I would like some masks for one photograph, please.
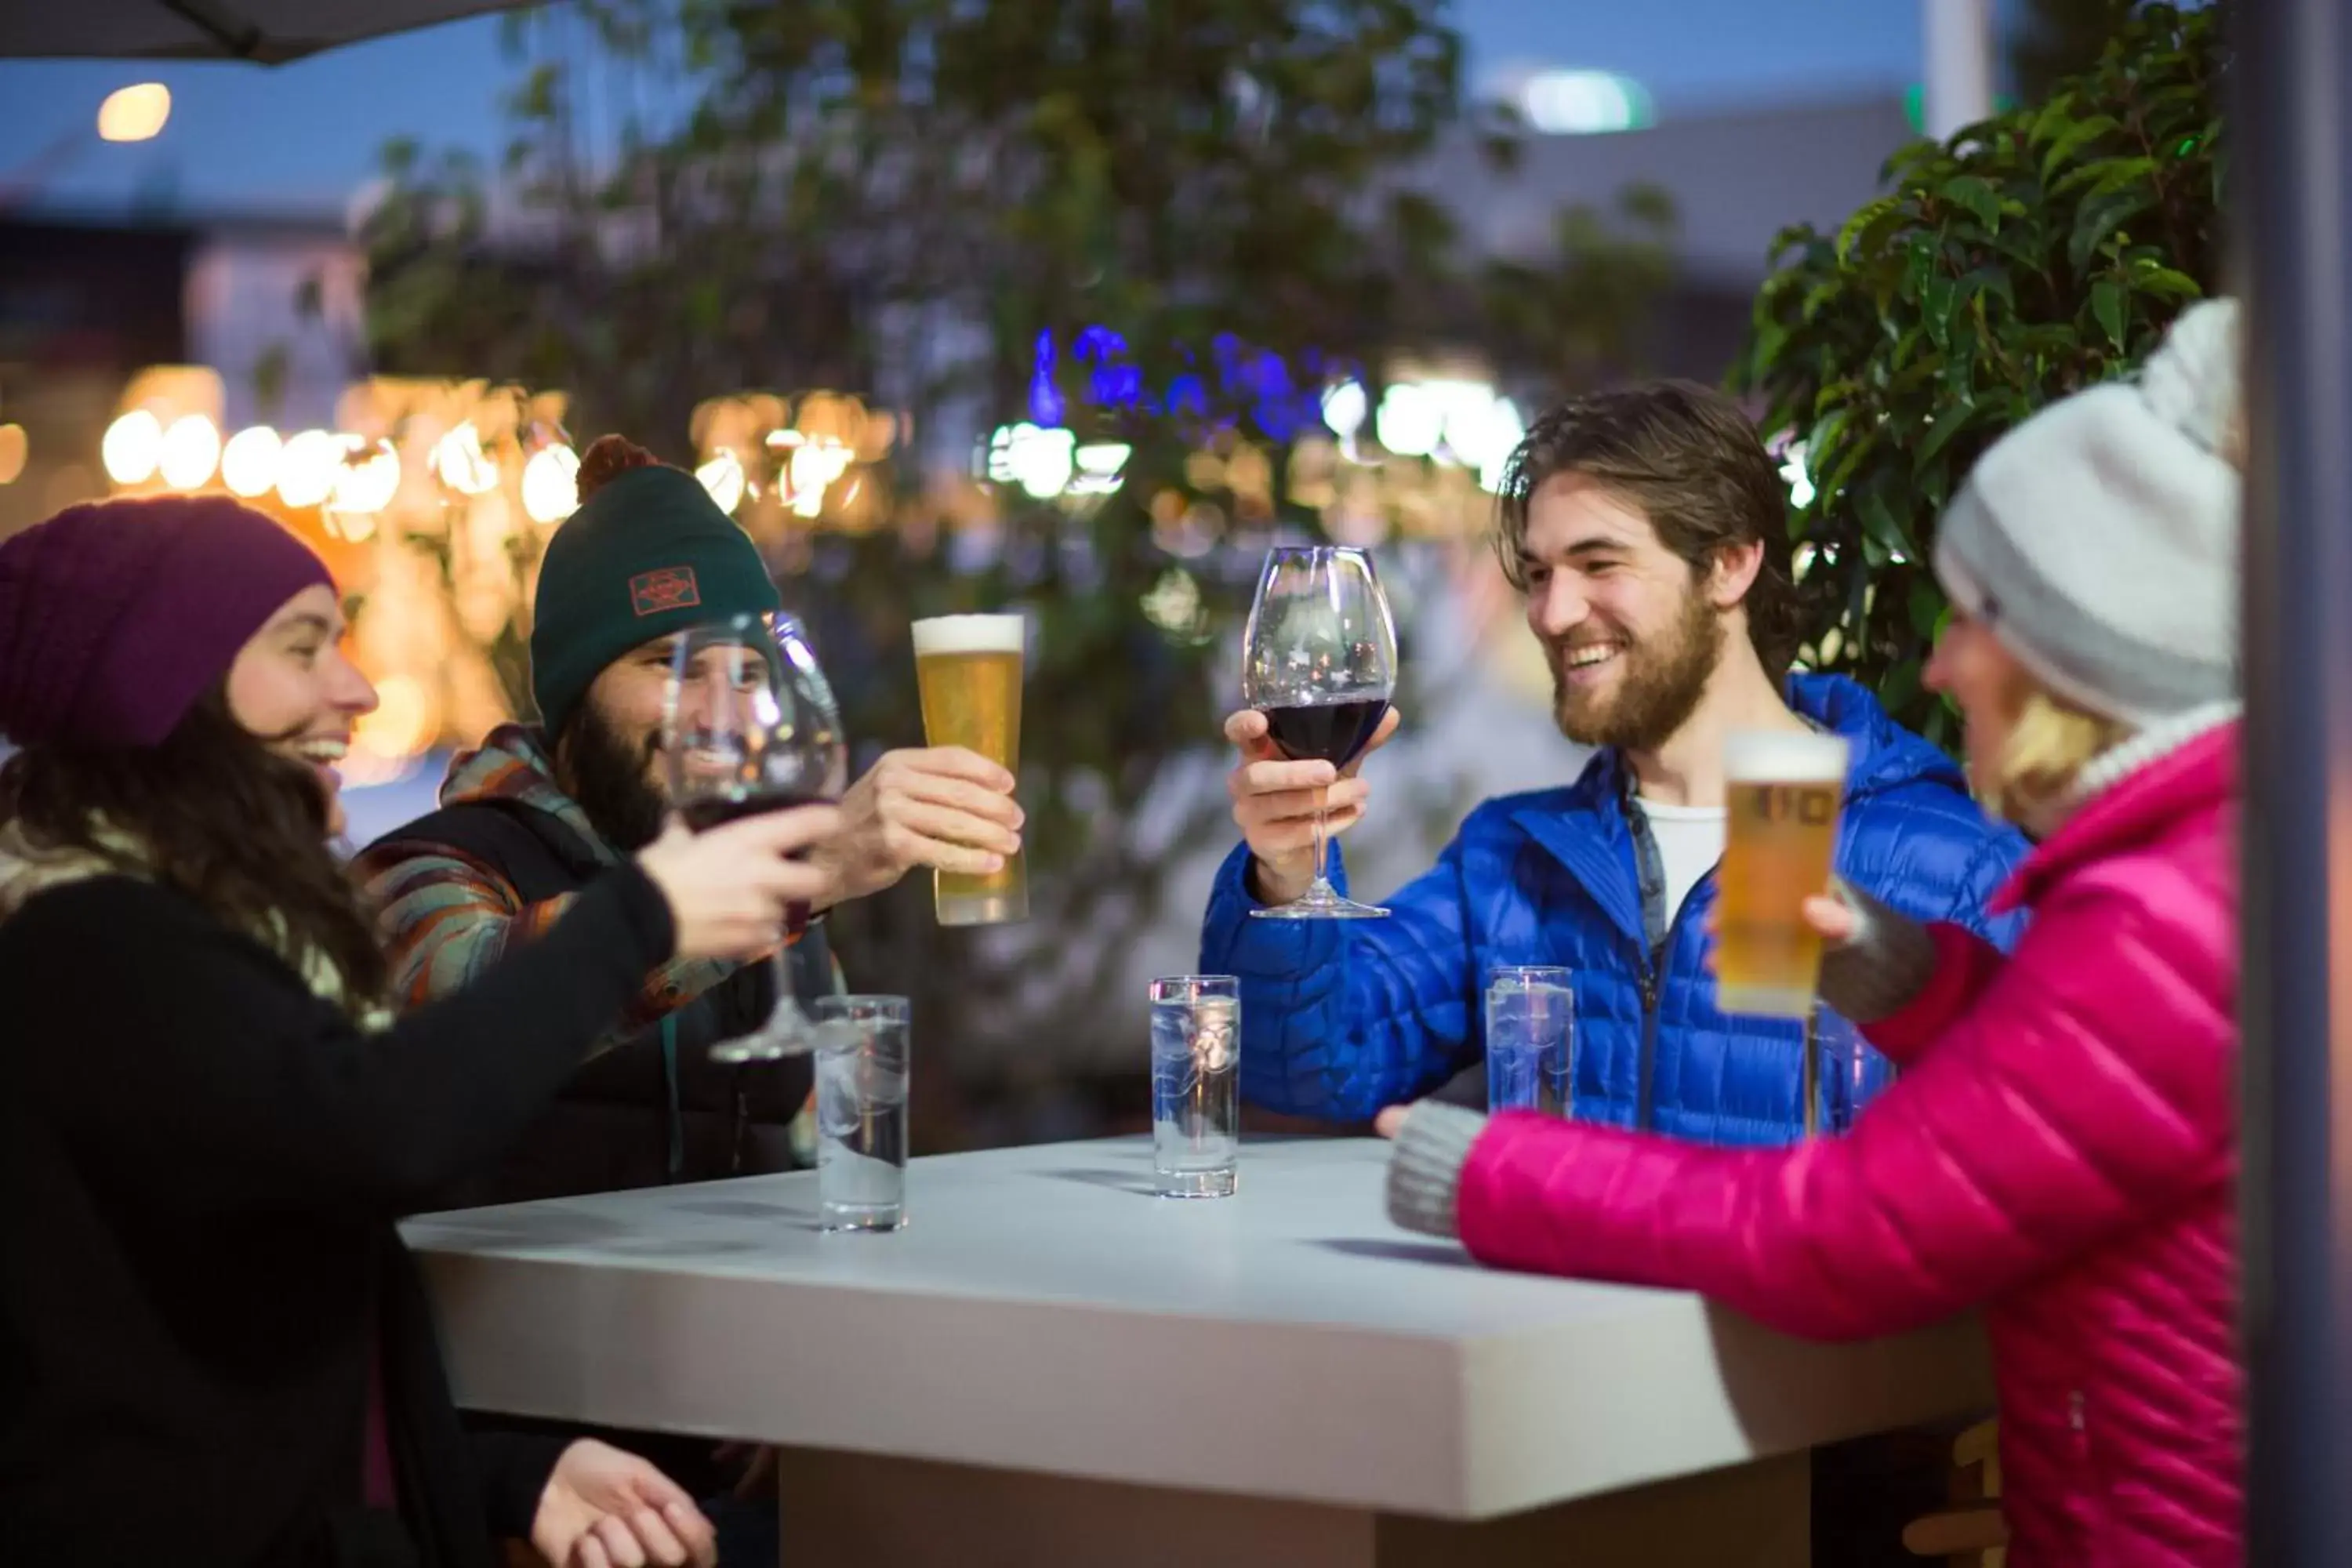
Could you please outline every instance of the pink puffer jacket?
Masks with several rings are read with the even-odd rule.
[[[1941,962],[1927,993],[1869,1035],[1905,1071],[1846,1135],[1775,1151],[1723,1150],[1516,1113],[1496,1118],[1474,1145],[1458,1194],[1461,1237],[1475,1257],[1498,1266],[1701,1291],[1784,1331],[1824,1340],[1883,1335],[1980,1306],[1995,1357],[2011,1568],[2132,1568],[2242,1562],[2242,1370],[2236,1336],[2236,910],[2233,832],[2237,724],[2210,729],[2100,793],[2030,858],[2001,898],[2035,914],[2011,959],[1949,927],[1934,928]]]

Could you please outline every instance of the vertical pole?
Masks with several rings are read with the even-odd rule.
[[[2236,84],[2229,128],[2238,284],[2247,301],[2250,459],[2243,636],[2248,702],[2242,816],[2244,1331],[2250,1374],[2249,1562],[2268,1568],[2338,1568],[2352,1562],[2352,1493],[2344,1468],[2352,1442],[2352,19],[2340,0],[2237,0],[2231,9]]]
[[[1921,0],[1924,54],[1924,129],[1928,137],[1941,142],[1965,125],[1989,118],[1993,111],[1994,30],[1991,0]]]

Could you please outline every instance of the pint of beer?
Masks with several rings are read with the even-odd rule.
[[[934,746],[962,746],[999,763],[1017,774],[1024,673],[1024,622],[1018,615],[959,615],[916,621],[911,627],[927,744]],[[982,876],[936,872],[935,908],[939,923],[949,926],[990,924],[1027,919],[1028,905],[1023,860],[1017,854],[997,873]]]
[[[1835,735],[1786,731],[1735,733],[1726,741],[1726,846],[1719,874],[1717,957],[1717,1003],[1724,1012],[1804,1019],[1812,1012],[1821,959],[1821,941],[1801,918],[1802,901],[1829,890],[1849,742]]]

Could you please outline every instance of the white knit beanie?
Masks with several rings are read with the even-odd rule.
[[[2241,405],[2237,303],[2218,299],[2195,305],[2179,319],[2136,383],[2112,383],[2084,390],[2046,407],[1997,441],[1977,463],[1940,520],[1934,568],[1954,605],[1981,622],[2050,689],[2093,711],[2144,729],[2164,719],[2238,697],[2241,474],[2227,454]]]

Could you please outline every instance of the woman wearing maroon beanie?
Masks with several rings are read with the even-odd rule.
[[[585,891],[549,934],[468,989],[394,1022],[382,1005],[386,970],[369,921],[327,843],[341,823],[332,767],[375,693],[341,653],[342,616],[324,565],[276,522],[223,499],[173,499],[79,506],[0,543],[0,733],[19,749],[0,770],[0,1540],[11,1563],[487,1566],[495,1535],[522,1536],[565,1567],[710,1560],[709,1529],[687,1496],[645,1462],[599,1444],[465,1437],[451,1409],[425,1302],[393,1222],[423,1195],[494,1157],[537,1116],[654,967],[678,954],[741,959],[774,945],[790,902],[817,894],[817,872],[786,860],[835,828],[825,807],[749,819],[695,837],[675,829]]]

